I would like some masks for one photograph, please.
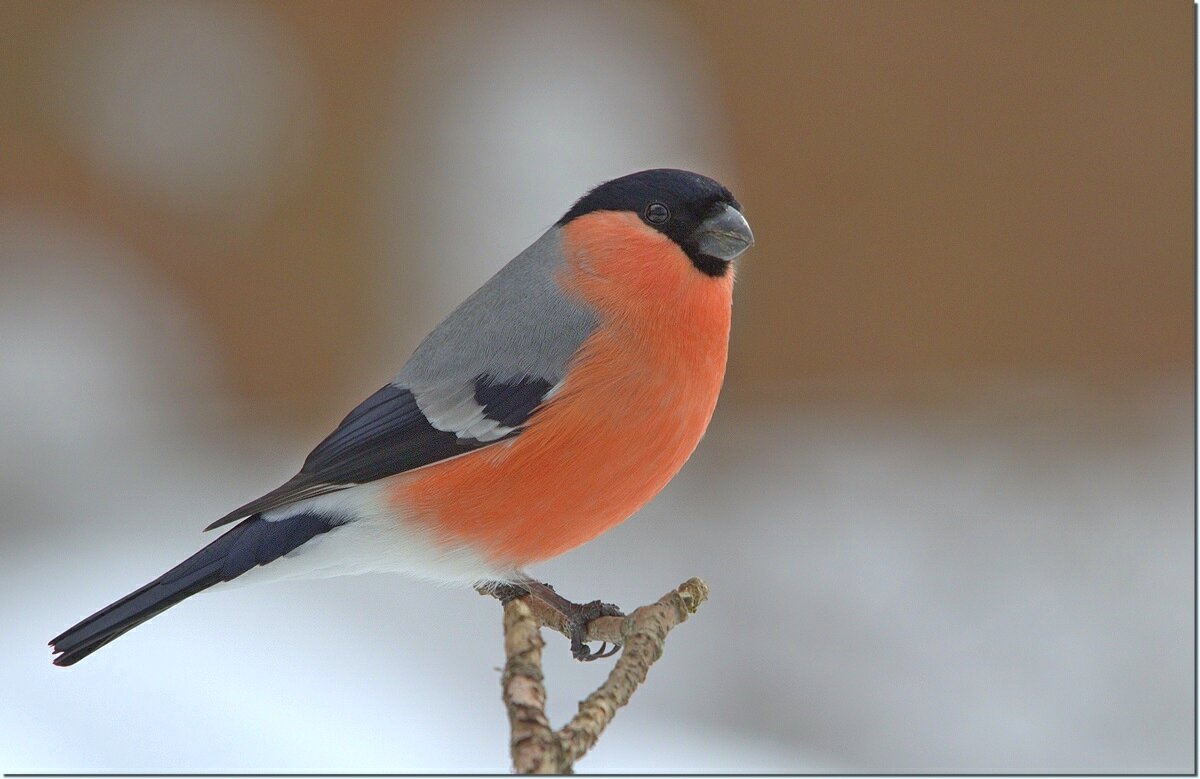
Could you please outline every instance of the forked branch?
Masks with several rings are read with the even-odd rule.
[[[552,730],[545,712],[546,695],[541,660],[543,642],[539,628],[547,626],[569,636],[570,632],[558,613],[532,597],[511,600],[504,608],[504,627],[506,662],[502,677],[502,694],[511,726],[510,749],[515,773],[571,773],[574,763],[586,754],[622,706],[626,705],[640,684],[646,679],[650,666],[661,657],[668,632],[688,618],[708,598],[708,589],[702,580],[693,577],[654,603],[637,609],[626,617],[603,617],[590,622],[587,641],[604,641],[624,648],[605,682],[580,703],[578,713],[561,730]]]

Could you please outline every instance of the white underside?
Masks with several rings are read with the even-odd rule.
[[[263,566],[259,566],[218,587],[297,578],[318,578],[374,572],[396,572],[439,583],[465,585],[491,581],[507,581],[514,578],[515,571],[496,568],[480,555],[465,546],[440,543],[430,532],[387,505],[383,498],[383,486],[377,482],[362,485],[301,501],[263,514],[267,521],[280,521],[306,511],[315,511],[324,516],[343,516],[347,522],[315,537],[291,552]]]

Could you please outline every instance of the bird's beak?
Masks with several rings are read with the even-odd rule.
[[[719,213],[701,222],[695,235],[700,253],[730,262],[755,243],[753,234],[744,216],[736,209],[730,205],[725,205]]]

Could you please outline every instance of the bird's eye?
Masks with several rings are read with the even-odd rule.
[[[657,224],[661,224],[667,221],[670,217],[670,211],[663,203],[655,202],[647,206],[645,213],[646,218],[650,223]]]

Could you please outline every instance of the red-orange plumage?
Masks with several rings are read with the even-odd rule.
[[[582,346],[559,391],[533,416],[520,436],[480,451],[396,477],[391,493],[411,522],[420,522],[448,542],[465,542],[500,566],[520,567],[561,554],[615,526],[648,502],[680,469],[700,440],[713,413],[725,370],[731,313],[732,271],[718,278],[700,273],[674,242],[644,225],[633,213],[602,211],[577,218],[562,228],[562,248],[567,261],[558,281],[569,295],[577,296],[596,312],[601,324]]]

